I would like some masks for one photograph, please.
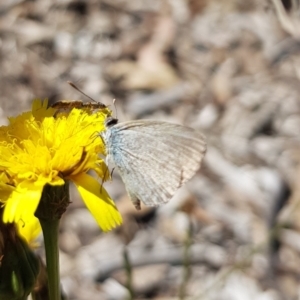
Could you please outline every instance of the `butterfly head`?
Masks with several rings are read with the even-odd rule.
[[[105,127],[108,128],[109,128],[117,124],[118,123],[118,119],[117,119],[113,117],[107,117],[105,121]]]

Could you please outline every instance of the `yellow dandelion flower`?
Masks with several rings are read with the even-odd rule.
[[[0,175],[1,200],[4,204],[3,222],[17,222],[21,220],[27,220],[34,215],[41,198],[45,185],[56,186],[61,186],[70,181],[74,182],[83,200],[103,231],[107,231],[121,224],[122,219],[113,201],[100,183],[86,172],[93,171],[99,178],[101,183],[108,176],[107,167],[99,154],[105,154],[105,147],[101,138],[97,137],[96,133],[104,130],[104,120],[111,113],[107,108],[95,112],[74,108],[67,114],[58,113],[56,109],[48,107],[47,101],[34,100],[31,112],[26,112],[14,118],[9,118],[10,125],[0,127]]]

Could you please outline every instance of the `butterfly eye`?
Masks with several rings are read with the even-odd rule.
[[[111,117],[107,117],[109,118],[106,118],[105,122],[105,126],[107,127],[111,127],[117,124],[118,123],[118,119]]]

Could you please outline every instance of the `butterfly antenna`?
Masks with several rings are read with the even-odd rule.
[[[116,118],[114,119],[118,119],[118,115],[117,106],[115,105],[116,99],[113,99],[113,103],[115,110],[116,114]]]
[[[98,103],[98,102],[89,96],[81,90],[73,83],[71,81],[67,81],[68,84],[83,95],[89,99],[96,103]]]

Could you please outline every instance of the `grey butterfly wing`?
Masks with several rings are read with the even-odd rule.
[[[164,122],[148,120],[138,120],[120,123],[108,129],[109,138],[107,140],[107,144],[108,156],[112,159],[120,174],[133,203],[138,207],[140,199],[145,205],[152,206],[156,206],[169,201],[181,185],[190,179],[196,172],[199,168],[206,149],[205,137],[200,133],[190,128],[174,124]]]

